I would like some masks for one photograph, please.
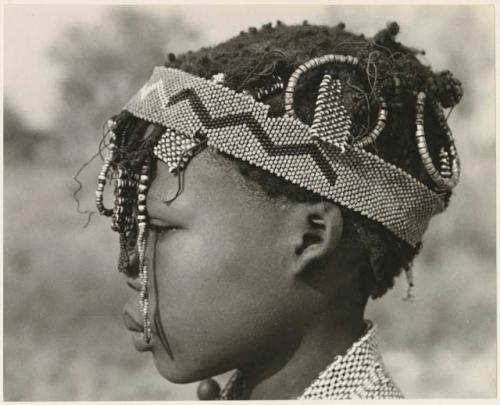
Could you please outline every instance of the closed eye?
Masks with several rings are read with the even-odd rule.
[[[149,227],[155,233],[157,237],[160,237],[164,236],[168,233],[177,230],[178,228],[174,226],[168,225],[170,226],[162,225],[150,224]]]
[[[140,291],[141,289],[139,284],[138,286],[137,282],[134,283],[133,281],[129,280],[127,280],[126,284],[134,290],[136,291]]]

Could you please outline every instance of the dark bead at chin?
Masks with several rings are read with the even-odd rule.
[[[201,381],[198,386],[197,395],[200,400],[214,400],[218,397],[221,390],[219,384],[213,379],[209,378]]]

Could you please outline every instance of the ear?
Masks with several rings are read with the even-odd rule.
[[[294,212],[294,218],[292,222],[294,238],[294,273],[299,276],[316,264],[329,259],[337,247],[342,234],[343,226],[343,220],[340,208],[336,205],[330,202],[319,202],[314,204],[296,204]]]

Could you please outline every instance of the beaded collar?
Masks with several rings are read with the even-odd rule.
[[[376,327],[371,321],[366,321],[367,331],[349,348],[345,354],[336,356],[331,364],[309,385],[298,399],[320,399],[324,400],[343,399],[380,399],[403,398],[402,394],[386,371],[378,348],[376,334]],[[243,380],[240,372],[236,370],[219,396],[218,400],[243,400]]]

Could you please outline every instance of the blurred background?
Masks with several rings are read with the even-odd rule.
[[[217,43],[251,27],[270,22],[329,24],[346,23],[346,29],[371,36],[393,19],[402,27],[398,40],[409,46],[427,50],[423,61],[438,70],[449,68],[464,84],[465,98],[449,117],[464,167],[461,181],[447,213],[435,218],[426,235],[424,247],[415,265],[417,302],[410,303],[402,300],[406,293],[406,281],[403,276],[385,298],[370,303],[367,317],[378,323],[380,342],[387,367],[407,398],[495,397],[496,391],[496,286],[494,9],[490,6],[365,6],[291,5],[157,5],[153,6],[55,5],[4,5],[4,316],[4,401],[99,400],[149,400],[196,399],[196,385],[173,385],[158,375],[149,354],[135,353],[121,319],[121,309],[129,294],[116,269],[118,242],[107,221],[95,214],[89,226],[84,228],[88,216],[78,214],[72,195],[78,187],[73,174],[95,153],[105,119],[117,112],[148,78],[154,65],[162,65],[168,52],[180,52]],[[94,210],[94,185],[101,163],[96,159],[80,176],[84,186],[80,194],[82,210]]]

